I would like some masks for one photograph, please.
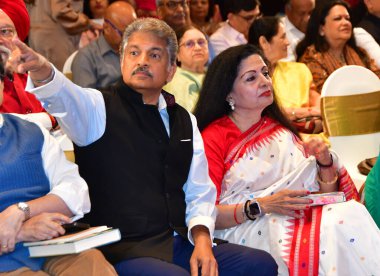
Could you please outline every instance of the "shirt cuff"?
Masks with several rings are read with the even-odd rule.
[[[215,228],[215,222],[211,217],[205,216],[198,216],[191,219],[190,219],[188,227],[188,238],[191,244],[194,245],[194,241],[192,236],[191,234],[191,230],[194,226],[201,225],[205,226],[209,230],[210,236],[211,241],[213,241],[214,232]]]
[[[38,87],[35,87],[32,80],[28,74],[27,82],[25,90],[43,99],[44,98],[50,97],[57,93],[60,89],[59,89],[63,84],[62,78],[66,77],[56,69],[52,63],[51,65],[54,71],[54,76],[52,80],[46,84],[43,85]]]

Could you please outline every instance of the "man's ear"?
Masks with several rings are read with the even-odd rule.
[[[173,78],[177,68],[177,65],[175,64],[172,65],[171,64],[168,70],[168,76],[166,80],[166,83],[170,82]]]

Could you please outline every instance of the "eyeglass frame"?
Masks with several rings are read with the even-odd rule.
[[[243,19],[247,22],[249,23],[250,21],[251,23],[255,20],[260,18],[261,16],[262,18],[262,13],[257,14],[259,15],[254,15],[244,16],[237,13],[235,13],[235,15]]]
[[[183,6],[182,7],[184,10],[185,8],[190,6],[190,0],[186,0],[178,1],[168,0],[170,1],[163,3],[165,2],[161,2],[161,6],[166,6],[169,10],[173,11],[177,10],[179,6]],[[171,3],[169,2],[174,3],[175,3],[175,6],[172,7],[168,6],[168,3]]]
[[[193,49],[196,45],[200,46],[202,48],[206,48],[208,46],[208,42],[207,39],[202,38],[195,39],[193,39],[187,40],[187,41],[180,44],[179,47],[185,46],[185,48],[189,49]],[[198,42],[203,41],[200,43]],[[189,44],[191,43],[192,45]]]
[[[7,38],[11,38],[15,36],[17,32],[15,28],[11,27],[3,27],[1,28],[0,29],[0,37]],[[8,35],[3,35],[2,32],[4,30],[11,30],[12,32],[12,34]]]
[[[109,24],[112,28],[114,30],[118,33],[120,37],[123,37],[123,31],[119,30],[109,19],[104,19],[105,22]]]

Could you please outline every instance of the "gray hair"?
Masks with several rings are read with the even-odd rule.
[[[166,41],[167,45],[166,49],[167,49],[169,57],[170,64],[173,65],[175,64],[177,55],[178,48],[178,44],[175,32],[170,26],[163,21],[155,18],[141,18],[143,19],[138,19],[133,22],[126,28],[123,36],[123,40],[120,48],[122,61],[124,59],[124,55],[125,47],[127,46],[129,37],[136,32],[149,32]]]

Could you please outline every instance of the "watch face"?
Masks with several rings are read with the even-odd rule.
[[[260,215],[260,210],[259,206],[257,202],[254,202],[250,204],[249,207],[250,214],[253,216],[257,216]]]

